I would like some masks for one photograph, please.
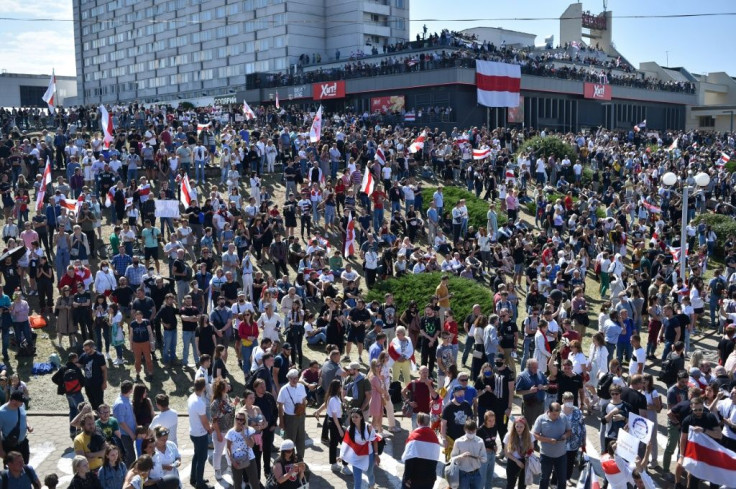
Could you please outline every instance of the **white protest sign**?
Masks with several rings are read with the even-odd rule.
[[[155,213],[156,218],[180,218],[179,204],[179,200],[156,200],[155,203],[156,208]]]
[[[654,423],[651,421],[632,412],[630,412],[628,422],[630,435],[631,434],[646,444],[649,444],[654,431]]]
[[[619,429],[616,446],[616,454],[628,462],[635,462],[637,457],[640,456],[640,451],[645,445],[636,437],[623,429]]]

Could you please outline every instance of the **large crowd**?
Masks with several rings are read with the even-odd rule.
[[[385,440],[401,430],[395,418],[398,408],[413,424],[404,455],[404,488],[432,488],[440,471],[455,488],[573,486],[585,461],[580,452],[600,454],[605,478],[612,487],[641,486],[649,474],[695,489],[700,481],[681,467],[690,427],[697,427],[728,449],[736,449],[734,321],[736,310],[736,248],[732,235],[722,245],[709,225],[689,221],[686,277],[678,275],[681,187],[708,173],[710,182],[689,200],[688,219],[713,211],[728,213],[736,197],[731,174],[718,162],[735,147],[729,134],[617,132],[605,130],[555,135],[542,129],[470,128],[441,131],[426,127],[423,149],[410,153],[417,129],[368,125],[356,114],[326,114],[319,143],[309,142],[310,114],[293,107],[280,112],[259,107],[257,120],[204,125],[212,111],[130,106],[110,108],[116,120],[128,120],[108,147],[94,126],[94,109],[60,110],[58,130],[28,135],[12,126],[0,143],[0,189],[3,211],[2,237],[8,251],[26,247],[0,264],[3,361],[10,365],[11,336],[19,354],[34,350],[30,316],[41,314],[70,354],[52,379],[69,404],[69,431],[75,451],[73,489],[176,488],[187,480],[198,489],[210,487],[203,476],[210,446],[216,478],[230,471],[236,487],[300,488],[310,473],[305,458],[307,410],[324,421],[322,436],[333,470],[352,475],[358,489],[365,473],[372,489]],[[27,386],[15,377],[0,410],[3,457],[12,477],[36,484],[39,478],[28,464]],[[178,473],[177,417],[166,393],[148,394],[151,377],[188,365],[193,371],[187,423],[194,450],[190,474]],[[615,461],[617,438],[633,412],[657,424],[660,411],[667,411],[667,445],[660,447],[655,436],[624,478]],[[435,293],[398,306],[390,292],[380,302],[365,299],[379,280],[438,271]],[[488,302],[476,304],[465,318],[456,314],[458,291],[449,279],[454,276],[490,288]],[[461,186],[489,205],[482,227],[470,221],[467,200],[445,201],[445,186]],[[516,150],[533,136],[562,138],[573,150],[560,158]],[[132,369],[113,404],[104,403],[109,365]],[[704,334],[720,336],[717,362],[691,346],[691,338]],[[600,422],[600,443],[587,445],[586,421]],[[191,180],[191,201],[180,207],[182,180]],[[54,177],[38,200],[46,160]],[[307,345],[324,353],[324,361],[306,359]],[[370,196],[363,190],[366,171],[376,184]],[[666,172],[678,175],[674,187],[661,183]],[[496,463],[505,465],[506,481],[494,477]],[[244,392],[230,392],[234,378],[246,385]],[[345,246],[354,225],[354,254]],[[277,431],[282,436],[276,459],[272,457]],[[489,150],[487,158],[473,159],[473,150]],[[523,209],[537,209],[527,220]]]

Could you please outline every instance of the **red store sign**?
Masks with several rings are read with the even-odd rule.
[[[331,82],[313,83],[313,100],[319,100],[330,99],[345,98],[345,81],[333,81]]]
[[[593,83],[584,83],[584,98],[588,99],[605,100],[611,100],[611,86],[607,84]]]

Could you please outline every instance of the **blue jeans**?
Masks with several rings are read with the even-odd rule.
[[[367,472],[369,482],[367,487],[371,487],[375,485],[374,467],[374,463],[375,454],[371,453],[369,456],[369,466]],[[359,468],[353,466],[354,489],[361,489],[362,485],[362,475],[363,471]]]
[[[241,356],[243,363],[243,369],[245,373],[249,372],[252,364],[251,360],[251,356],[254,349],[256,345],[256,339],[250,346],[245,346],[241,344]]]
[[[481,483],[480,487],[483,489],[492,489],[494,480],[495,460],[495,452],[486,451],[487,459],[485,463],[481,464],[480,472],[481,478]]]
[[[553,458],[545,455],[540,455],[541,467],[541,477],[539,487],[539,489],[548,489],[551,475],[553,468],[554,468],[557,475],[557,489],[565,489],[567,480],[567,453],[564,453],[562,456]]]
[[[373,228],[376,232],[380,230],[384,217],[384,209],[378,209],[374,208],[373,213]]]
[[[306,340],[308,344],[309,345],[313,345],[317,344],[321,341],[326,344],[326,336],[324,332],[320,332],[315,334],[311,337],[307,337]]]
[[[462,362],[460,363],[464,364],[467,361],[468,357],[473,350],[474,349],[475,341],[474,337],[470,335],[466,336],[466,341],[462,357]]]
[[[669,353],[672,351],[672,347],[673,343],[674,342],[665,340],[664,345],[664,349],[662,354],[661,361],[664,361]]]
[[[58,277],[62,277],[65,272],[66,274],[66,269],[70,262],[70,254],[68,249],[58,249],[58,247],[56,251],[55,262],[56,272]]]
[[[183,331],[182,334],[183,343],[182,362],[184,365],[188,364],[189,354],[189,349],[191,345],[193,355],[194,363],[197,364],[199,363],[199,356],[196,348],[195,341],[195,331]]]
[[[11,314],[7,313],[2,315],[2,354],[4,359],[8,359],[8,352],[10,331],[10,327],[12,326]]]
[[[25,320],[27,321],[13,322],[13,327],[17,344],[19,345],[22,343],[22,339],[25,339],[28,343],[32,343],[32,337],[30,325],[29,320]]]
[[[709,305],[711,322],[711,326],[718,330],[718,334],[723,334],[720,326],[720,322],[718,318],[718,298],[711,297],[709,301]]]
[[[70,412],[69,413],[69,418],[70,422],[77,416],[78,412],[78,405],[84,401],[84,397],[80,390],[80,392],[72,394],[66,394],[66,398],[68,402]],[[70,435],[75,437],[76,433],[76,428],[70,426]]]
[[[533,336],[529,337],[525,336],[523,342],[523,350],[522,359],[520,364],[522,369],[526,368],[526,362],[530,356],[530,348],[533,340]]]
[[[192,458],[192,463],[190,475],[190,482],[200,485],[203,484],[205,465],[207,461],[208,451],[208,437],[206,434],[201,436],[189,436],[194,446],[194,454]]]
[[[205,178],[205,161],[203,160],[195,160],[195,179],[199,182],[203,182]]]
[[[685,348],[685,353],[687,353],[691,352],[690,345],[690,332],[688,327],[684,327],[682,331],[682,335]]]
[[[164,363],[168,363],[177,360],[176,357],[177,332],[176,329],[169,330],[163,329],[163,338],[164,342],[163,349],[163,359]]]
[[[131,169],[129,168],[127,172],[127,182],[129,182],[132,180],[137,179],[137,172],[138,172],[137,168],[135,169]]]
[[[482,489],[482,479],[481,475],[480,470],[476,470],[472,472],[466,472],[460,471],[459,478],[459,489]]]
[[[630,342],[624,343],[617,343],[617,358],[620,363],[624,357],[628,360],[630,360],[632,355],[632,346]]]

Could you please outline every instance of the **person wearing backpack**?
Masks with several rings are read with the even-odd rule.
[[[185,256],[186,250],[181,248],[177,250],[177,256],[172,265],[172,269],[176,284],[177,298],[177,304],[183,304],[183,299],[189,292],[189,282],[192,278],[192,268],[186,263]]]
[[[17,489],[41,489],[42,485],[34,469],[30,466],[26,464],[21,453],[17,451],[11,451],[5,457],[5,462],[8,468],[0,472],[0,477],[2,481],[2,485],[3,489],[10,487]]]
[[[77,365],[78,357],[77,353],[71,352],[68,356],[66,365],[62,367],[53,375],[51,380],[57,385],[57,394],[61,395],[65,395],[69,406],[69,416],[70,422],[78,415],[78,405],[84,401],[84,397],[82,393],[82,388],[85,382],[85,378],[79,366]],[[70,425],[70,437],[73,438],[76,434],[76,429]]]
[[[726,282],[723,277],[723,268],[717,268],[714,273],[714,278],[710,280],[708,284],[709,294],[709,304],[711,323],[712,326],[717,325],[719,334],[723,333],[718,313],[719,305],[720,300],[723,298],[726,287]]]
[[[677,341],[672,347],[671,351],[666,356],[664,362],[662,362],[661,370],[658,379],[662,381],[669,389],[677,380],[677,373],[685,368],[685,353],[684,349],[685,345],[682,341]]]

